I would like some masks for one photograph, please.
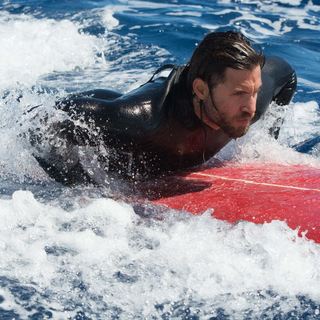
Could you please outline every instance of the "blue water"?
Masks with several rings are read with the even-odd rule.
[[[156,68],[165,63],[186,63],[198,42],[210,31],[240,30],[268,55],[278,55],[290,62],[298,74],[298,88],[292,103],[283,111],[277,107],[253,128],[245,138],[228,146],[216,156],[220,160],[274,162],[320,166],[320,4],[317,0],[271,1],[199,1],[193,0],[151,1],[66,1],[7,1],[0,1],[0,282],[0,319],[311,319],[320,319],[320,249],[318,245],[300,237],[283,222],[274,222],[261,226],[243,222],[233,225],[210,218],[210,212],[198,217],[154,206],[134,207],[130,201],[110,197],[115,188],[85,186],[69,189],[50,180],[32,157],[31,147],[20,135],[33,125],[22,116],[29,106],[43,104],[50,111],[56,99],[71,92],[99,88],[111,88],[126,92],[138,86],[148,79]],[[286,116],[278,141],[273,140],[265,134],[278,112],[285,112]]]

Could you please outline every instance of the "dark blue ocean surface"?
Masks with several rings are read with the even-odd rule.
[[[50,109],[56,99],[71,92],[99,88],[110,88],[128,92],[148,79],[155,69],[166,63],[186,64],[198,42],[210,31],[240,30],[268,55],[278,55],[290,62],[298,74],[298,90],[286,112],[286,118],[278,141],[264,140],[270,115],[236,146],[232,145],[219,155],[219,160],[227,160],[233,156],[241,162],[256,160],[295,164],[319,165],[320,153],[320,5],[317,0],[205,1],[188,0],[156,1],[115,1],[68,0],[18,1],[0,1],[0,287],[0,319],[320,319],[320,245],[299,237],[281,221],[259,226],[245,222],[232,225],[213,219],[207,213],[200,217],[151,206],[134,207],[130,201],[108,197],[115,192],[105,187],[81,186],[71,189],[52,182],[34,160],[30,146],[21,138],[32,122],[20,121],[28,107],[41,104]]]
[[[319,102],[319,25],[320,15],[317,1],[302,1],[174,1],[8,1],[1,1],[2,10],[15,15],[28,14],[39,19],[48,18],[56,20],[69,19],[87,25],[80,28],[81,32],[102,38],[107,36],[109,26],[99,19],[99,11],[109,6],[113,12],[113,16],[120,23],[110,33],[126,37],[132,41],[131,46],[117,48],[119,52],[105,52],[111,60],[114,55],[142,50],[151,46],[159,47],[168,51],[167,61],[183,64],[187,62],[197,43],[210,31],[222,31],[232,29],[240,30],[257,42],[267,55],[279,55],[290,61],[301,79],[296,101],[309,101],[313,99]],[[155,68],[162,64],[150,55],[142,56],[140,61],[133,61],[129,68],[133,68],[143,63],[149,63]],[[125,64],[121,68],[128,68]]]

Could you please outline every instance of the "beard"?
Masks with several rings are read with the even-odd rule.
[[[235,117],[231,119],[228,119],[225,114],[221,113],[220,112],[219,119],[220,117],[219,122],[218,124],[223,131],[231,138],[237,138],[241,137],[246,134],[248,130],[250,125],[250,121],[252,118],[252,116],[246,112],[242,112],[240,115]],[[240,120],[248,120],[247,124],[243,124],[237,125],[238,121],[242,121]]]
[[[249,113],[244,111],[237,115],[231,118],[226,115],[225,113],[220,111],[217,107],[210,91],[210,97],[213,108],[210,108],[208,112],[206,107],[205,111],[207,115],[212,121],[216,116],[218,121],[214,121],[229,137],[234,139],[241,137],[245,135],[249,129],[253,115]],[[217,114],[215,115],[210,113],[213,111]],[[245,122],[243,121],[248,120]]]
[[[204,111],[207,117],[212,121],[218,125],[229,137],[234,139],[241,137],[245,135],[249,129],[253,115],[245,111],[242,112],[237,115],[230,118],[227,114],[218,109],[215,103],[210,91],[211,107],[212,108],[205,106]]]

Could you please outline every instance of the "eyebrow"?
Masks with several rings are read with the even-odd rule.
[[[235,88],[234,91],[251,91],[251,88],[253,87],[245,85],[241,85],[241,86]],[[260,83],[260,85],[256,88],[258,89],[253,88],[256,89],[253,91],[259,91],[261,89],[262,85],[262,83]]]
[[[245,87],[241,87],[243,88],[236,88],[235,87],[234,92],[250,92],[252,91],[251,88]],[[263,86],[258,86],[260,87],[254,88],[253,92],[258,92],[262,87]]]

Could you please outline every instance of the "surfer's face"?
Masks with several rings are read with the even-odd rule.
[[[221,128],[226,134],[232,138],[237,138],[243,136],[247,131],[251,121],[254,116],[256,109],[257,95],[262,83],[261,80],[261,69],[259,65],[250,70],[238,70],[230,68],[227,68],[225,74],[224,81],[218,84],[210,90],[208,89],[202,100],[204,104],[204,111],[202,117],[204,122],[213,129],[217,129]]]

